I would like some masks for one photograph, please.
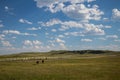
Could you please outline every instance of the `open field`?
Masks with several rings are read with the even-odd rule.
[[[105,54],[82,54],[84,55],[78,54],[62,54],[56,55],[58,54],[52,55],[48,53],[49,54],[35,54],[42,58],[43,57],[48,57],[48,58],[43,65],[39,59],[40,63],[38,64],[36,64],[36,60],[32,60],[18,61],[1,61],[0,64],[0,80],[120,80],[120,55],[118,54],[109,54],[111,55]],[[29,57],[33,57],[29,55],[34,55],[32,54],[21,54],[21,55],[17,56],[19,55],[5,56],[1,56],[0,59],[4,59],[8,57],[10,58],[21,57],[26,57],[28,56]],[[37,57],[38,56],[33,56],[35,57]],[[23,55],[25,56],[22,56]],[[54,58],[55,57],[57,58]]]

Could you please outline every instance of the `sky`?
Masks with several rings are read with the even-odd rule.
[[[54,50],[86,50],[90,49],[95,50],[107,50],[120,51],[120,0],[0,0],[0,54],[18,53],[23,52],[44,52]]]

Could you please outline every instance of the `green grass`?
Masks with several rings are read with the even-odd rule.
[[[108,56],[96,58],[82,58],[81,57],[77,55],[75,59],[75,55],[74,58],[58,59],[51,59],[45,60],[45,62],[44,64],[40,63],[41,64],[36,64],[35,61],[22,61],[0,62],[0,80],[120,80],[120,56]],[[90,55],[90,57],[92,56],[94,55]],[[84,56],[88,56],[86,55],[84,55]],[[82,56],[83,57],[83,54]]]

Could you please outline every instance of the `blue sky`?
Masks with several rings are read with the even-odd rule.
[[[119,51],[120,49],[120,0],[0,0],[0,54],[16,53],[23,52],[31,52],[29,51],[38,52],[54,50],[85,50],[89,49],[100,50],[110,50]]]

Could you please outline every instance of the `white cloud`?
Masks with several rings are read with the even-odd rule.
[[[56,25],[61,23],[62,22],[58,19],[50,19],[49,21],[45,23],[41,22],[37,22],[43,26],[49,26],[47,27],[51,26]]]
[[[27,33],[22,33],[19,35],[28,36],[37,36],[37,34],[33,34]]]
[[[59,29],[59,31],[64,31],[69,29],[69,27],[67,26],[62,25]]]
[[[109,18],[103,18],[103,21],[109,21]]]
[[[67,49],[64,43],[61,43],[59,44],[61,48],[66,49]]]
[[[83,34],[81,35],[85,34],[83,35],[89,35],[87,34],[92,35],[104,35],[105,33],[103,29],[106,28],[111,28],[111,26],[105,25],[99,24],[101,25],[97,25],[90,23],[83,22],[71,21],[64,21],[64,22],[57,19],[51,19],[51,20],[45,23],[41,22],[42,24],[40,25],[45,26],[49,26],[47,27],[57,25],[61,26],[59,29],[59,31],[63,31],[73,28],[80,28],[80,32],[77,32],[77,34]]]
[[[119,37],[116,35],[107,35],[106,38],[110,38],[117,39]]]
[[[100,8],[96,5],[92,6],[94,7],[88,8],[83,4],[74,4],[69,6],[68,6],[63,9],[63,12],[68,16],[72,18],[84,20],[100,20],[102,15],[105,13],[99,10],[101,9],[97,9]]]
[[[6,34],[18,34],[19,36],[20,32],[16,30],[4,30],[3,33]]]
[[[50,12],[55,13],[61,11],[63,8],[64,7],[66,6],[62,3],[58,3],[60,4],[57,4],[56,8],[54,5],[50,5],[47,10],[52,11]]]
[[[102,38],[98,38],[96,39],[102,40],[106,40],[106,38],[104,38],[100,37]]]
[[[9,10],[8,6],[5,6],[5,10]]]
[[[46,32],[45,35],[49,35],[50,34]]]
[[[99,28],[101,25],[88,24],[84,24],[84,25],[86,28],[85,27],[86,31],[85,30],[84,34],[95,35],[104,35],[105,34],[104,30],[103,30],[100,28]]]
[[[119,10],[115,8],[115,9],[112,10],[112,14],[113,14],[112,18],[116,20],[120,20],[120,10]]]
[[[4,40],[5,35],[4,34],[0,34],[0,40]]]
[[[25,40],[24,43],[24,45],[28,45],[32,46],[34,44],[29,40]]]
[[[6,47],[11,47],[12,45],[12,43],[11,45],[9,41],[1,41],[2,45]]]
[[[60,30],[64,30],[63,31],[67,29],[75,27],[78,28],[82,28],[83,26],[83,25],[74,21],[68,21],[62,22],[61,20],[57,19],[53,19],[49,20],[50,21],[43,23],[44,22],[39,23],[43,26],[49,26],[47,27],[57,25],[59,25],[57,24],[61,25],[61,26]]]
[[[61,43],[65,43],[65,41],[59,38],[56,38],[56,42]]]
[[[54,32],[58,31],[55,29],[50,30],[53,32]]]
[[[115,39],[117,40],[113,40],[116,42],[120,42],[120,39]]]
[[[42,27],[35,28],[37,27],[34,27],[26,29],[29,30],[40,30],[41,28]]]
[[[73,1],[73,0],[66,0],[66,1],[70,1],[72,4],[75,4],[75,3],[84,3],[84,2],[87,2],[90,3],[90,2],[96,1],[96,0],[75,0]],[[64,0],[65,1],[65,0]]]
[[[16,37],[11,37],[14,39],[16,39]]]
[[[39,52],[44,51],[58,50],[63,50],[67,49],[64,43],[60,43],[57,45],[56,46],[53,42],[52,44],[44,45],[46,46],[40,45],[35,45],[29,46],[25,45],[24,44],[23,49],[20,50],[26,50],[27,52],[30,51],[34,52],[35,51],[41,51]]]
[[[55,38],[57,39],[55,40],[58,44],[58,46],[56,45],[54,45],[54,47],[58,47],[58,49],[67,49],[67,47],[65,45],[65,41],[59,38]]]
[[[105,28],[112,28],[112,26],[105,26]]]
[[[37,40],[26,40],[22,43],[24,44],[23,47],[25,49],[27,49],[31,51],[30,49],[32,49],[34,51],[39,50],[39,51],[43,48],[42,43],[41,41]]]
[[[0,28],[5,26],[2,24],[2,20],[0,20]]]
[[[25,40],[23,43],[24,45],[29,46],[29,45],[32,46],[37,46],[42,44],[42,42],[37,40],[29,41],[31,40]]]
[[[112,26],[108,26],[108,25],[105,26],[101,24],[96,26],[99,28],[112,28]]]
[[[92,2],[97,0],[87,0],[87,2]]]
[[[41,8],[45,6],[49,6],[55,2],[55,1],[59,1],[57,0],[48,0],[50,1],[46,0],[33,0],[37,3],[37,7]]]
[[[92,40],[90,39],[81,39],[81,41],[86,42],[92,42]]]
[[[51,41],[51,42],[53,45],[53,47],[57,47],[59,50],[62,49],[67,49],[67,47],[65,45],[65,41],[59,38],[59,37],[57,38],[56,38],[55,42],[58,43],[58,46],[53,44],[54,41]]]
[[[76,22],[75,21],[66,21],[61,23],[61,25],[63,25],[62,28],[64,28],[64,29],[69,29],[69,28],[82,28],[85,27],[82,25],[82,23]],[[67,27],[69,27],[67,28]],[[66,28],[65,28],[66,27]]]
[[[60,38],[64,38],[66,36],[60,35],[57,36]]]
[[[69,35],[76,36],[85,36],[83,32],[68,32],[64,33],[64,35],[69,36]]]
[[[24,33],[19,32],[21,31],[13,30],[5,30],[1,33],[6,34],[14,34],[18,35],[31,36],[38,36],[36,34]]]
[[[19,18],[19,22],[29,24],[33,24],[33,23],[27,20],[21,18],[20,20]]]
[[[10,7],[6,6],[4,8],[7,13],[11,15],[14,15],[13,10],[13,8],[8,8]]]
[[[51,43],[51,46],[54,47],[56,45],[53,43]]]
[[[56,7],[53,5],[58,4],[68,2],[70,2],[72,4],[80,3],[89,2],[87,3],[92,2],[96,0],[73,0],[75,1],[71,0],[48,0],[50,1],[44,0],[34,0],[36,3],[37,7],[41,8],[46,6],[47,7],[49,8],[51,6]]]
[[[36,40],[32,42],[34,43],[32,44],[37,45],[41,45],[43,43],[40,41]]]
[[[55,13],[61,11],[68,16],[72,18],[86,20],[100,20],[102,15],[105,13],[99,9],[98,5],[95,5],[91,7],[92,6],[87,7],[82,3],[87,2],[89,2],[87,3],[92,2],[96,0],[73,0],[75,1],[71,0],[52,0],[48,1],[42,0],[33,0],[37,3],[37,7],[42,8],[43,7],[47,8],[45,9],[48,10],[52,12],[53,13]],[[67,5],[63,4],[66,2],[70,2],[72,4]]]

